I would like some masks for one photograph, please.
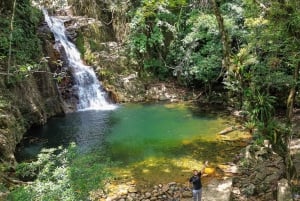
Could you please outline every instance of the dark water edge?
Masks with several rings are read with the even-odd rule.
[[[113,120],[110,119],[110,114],[114,111],[86,111],[70,113],[63,116],[59,116],[53,117],[48,120],[47,124],[40,126],[35,126],[31,128],[26,132],[22,141],[17,147],[16,152],[16,157],[17,161],[20,161],[34,159],[41,150],[43,148],[51,148],[61,146],[68,147],[71,142],[75,142],[82,152],[89,151],[90,148],[98,145],[100,146],[103,141],[104,134],[105,134],[112,123]],[[94,128],[89,126],[90,123],[95,123],[99,126]]]

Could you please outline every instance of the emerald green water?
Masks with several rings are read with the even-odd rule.
[[[190,154],[190,150],[188,149],[188,145],[198,141],[207,141],[214,140],[218,132],[225,127],[224,120],[215,115],[204,114],[193,109],[182,105],[130,105],[129,106],[120,108],[117,112],[113,113],[113,118],[117,120],[117,123],[111,128],[110,133],[107,137],[107,141],[109,145],[109,150],[115,160],[120,160],[126,164],[147,159],[153,157],[160,157],[173,158],[183,155]]]
[[[193,169],[202,167],[203,161],[207,160],[214,165],[229,161],[241,146],[233,141],[223,140],[218,134],[218,132],[229,126],[231,120],[219,114],[214,114],[204,113],[201,108],[180,104],[129,104],[112,111],[88,111],[69,114],[64,117],[57,117],[52,119],[43,127],[32,129],[29,134],[46,140],[39,141],[35,143],[27,144],[19,153],[19,158],[27,158],[38,153],[42,147],[56,147],[60,145],[66,145],[71,142],[75,141],[82,153],[86,153],[91,150],[105,153],[113,161],[120,164],[110,170],[119,178],[136,181],[136,183],[144,185],[150,185],[175,181],[180,182],[185,182]]]

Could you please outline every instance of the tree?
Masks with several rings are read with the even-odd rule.
[[[16,5],[16,0],[14,0],[13,5],[11,19],[10,23],[10,27],[9,44],[8,60],[7,69],[7,82],[9,82],[9,77],[11,65],[11,61],[12,45],[13,34],[14,26],[15,11]]]
[[[168,77],[173,68],[167,60],[168,53],[170,52],[170,45],[172,41],[178,39],[179,30],[177,29],[181,26],[183,13],[182,10],[186,5],[186,0],[172,0],[148,1],[144,0],[139,6],[133,10],[133,16],[130,23],[131,33],[129,38],[128,45],[132,57],[135,58],[139,65],[139,73],[144,71],[152,73],[160,78]]]
[[[272,94],[276,89],[277,93],[286,98],[287,118],[288,122],[291,122],[295,97],[297,90],[297,85],[299,77],[299,53],[300,49],[299,47],[300,43],[298,39],[300,35],[299,28],[300,19],[299,18],[300,12],[299,5],[299,1],[293,0],[289,1],[281,0],[269,2],[261,1],[256,1],[252,3],[247,2],[250,9],[248,9],[256,12],[257,18],[249,18],[248,22],[252,21],[252,24],[257,24],[260,28],[260,33],[253,34],[250,43],[256,44],[253,48],[260,61],[269,67],[270,76],[274,78],[274,75],[279,72],[283,75],[279,80],[284,80],[284,82],[277,82],[273,79],[272,83],[269,83],[267,88]]]
[[[224,20],[220,10],[220,2],[217,0],[210,0],[212,1],[212,5],[217,22],[218,22],[219,30],[221,37],[222,44],[223,50],[223,56],[222,67],[224,72],[229,71],[230,61],[230,57],[231,51],[229,43],[229,38],[228,33],[225,27]]]
[[[18,1],[14,0],[9,3],[6,1],[0,5],[4,5],[7,10],[0,14],[0,25],[2,28],[0,31],[0,64],[5,72],[1,72],[0,75],[4,75],[7,79],[6,78],[7,83],[11,84],[15,82],[20,77],[24,77],[25,65],[28,73],[34,69],[31,67],[38,67],[37,63],[39,62],[43,56],[42,54],[41,41],[38,37],[37,32],[37,27],[40,22],[42,16],[41,11],[36,8],[32,7],[29,0]]]

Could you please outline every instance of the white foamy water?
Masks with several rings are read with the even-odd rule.
[[[95,72],[90,66],[84,65],[81,59],[80,54],[75,45],[70,41],[68,39],[65,33],[64,21],[63,20],[53,16],[49,16],[48,12],[44,8],[43,10],[45,20],[53,33],[55,38],[56,42],[62,45],[65,51],[66,57],[67,57],[68,65],[71,69],[72,74],[74,78],[75,83],[74,87],[78,93],[78,99],[77,110],[81,111],[86,110],[111,110],[116,108],[116,105],[109,103],[106,99],[106,94],[103,90],[99,81],[96,76]]]

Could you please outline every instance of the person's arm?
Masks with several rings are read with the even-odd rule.
[[[203,166],[201,170],[200,171],[203,176],[203,174],[204,172],[206,167],[208,166],[208,161],[206,161]]]

